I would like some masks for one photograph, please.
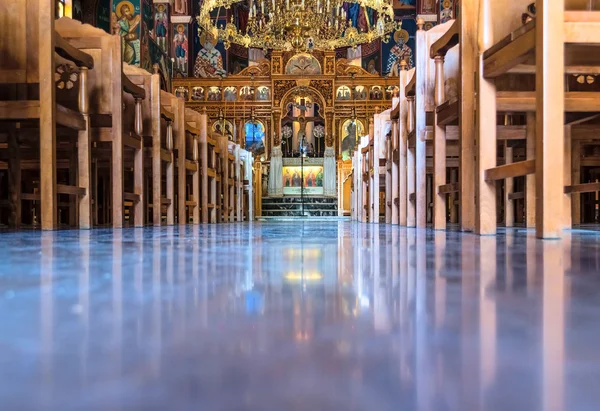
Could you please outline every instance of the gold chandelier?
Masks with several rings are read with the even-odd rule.
[[[333,50],[344,47],[355,47],[361,44],[368,43],[380,38],[385,42],[389,41],[390,34],[401,27],[394,19],[393,7],[388,0],[267,0],[207,0],[203,2],[198,19],[200,30],[204,30],[223,43],[226,49],[233,43],[249,48],[304,51],[321,50]],[[248,1],[249,11],[248,24],[243,32],[233,23],[233,17],[227,24],[218,26],[210,13],[217,9],[217,17],[223,7],[227,11],[234,4]],[[351,20],[343,7],[344,3],[357,4],[364,9],[367,29],[360,29],[353,26]],[[369,21],[369,15],[376,16],[373,21]]]

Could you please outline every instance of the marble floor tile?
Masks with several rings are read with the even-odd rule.
[[[110,230],[0,233],[0,410],[322,410],[417,411],[598,410],[600,406],[600,232],[568,231],[562,240],[541,242],[529,230],[506,230],[496,237],[344,222],[287,222]]]

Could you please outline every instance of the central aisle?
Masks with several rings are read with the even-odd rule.
[[[489,237],[343,222],[308,221],[112,230],[3,233],[0,254],[0,363],[5,371],[0,379],[0,399],[7,409],[100,410],[371,410],[491,410],[594,409],[600,400],[599,311],[600,236],[593,233],[573,233],[559,242],[536,242],[533,232]]]

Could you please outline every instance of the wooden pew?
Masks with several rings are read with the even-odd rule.
[[[235,166],[234,188],[235,192],[235,207],[235,221],[240,222],[244,221],[245,212],[244,209],[244,195],[243,180],[245,171],[244,166],[244,159],[241,155],[242,149],[237,143],[234,148]]]
[[[40,204],[42,229],[49,230],[58,228],[58,209],[63,203],[59,202],[59,195],[72,197],[66,206],[69,210],[71,225],[79,224],[79,228],[91,228],[91,194],[89,104],[88,72],[94,67],[94,61],[90,55],[78,50],[55,31],[55,3],[48,0],[25,0],[17,2],[2,0],[4,18],[0,35],[0,119],[8,124],[1,133],[6,136],[5,145],[6,154],[0,166],[8,168],[9,182],[9,226],[20,227],[22,214],[22,201],[34,201]],[[59,166],[64,167],[64,160],[57,157],[59,152],[65,153],[69,171],[68,181],[59,181]],[[27,174],[39,182],[34,189],[30,179],[23,180],[23,166],[35,172]],[[21,183],[37,191],[34,193],[21,193]]]
[[[433,137],[433,228],[438,229],[446,229],[447,219],[447,197],[452,193],[449,189],[455,186],[447,186],[447,127],[451,125],[457,125],[459,117],[459,105],[457,84],[460,80],[459,72],[460,60],[458,45],[460,23],[455,20],[451,20],[440,26],[446,26],[445,32],[429,46],[430,57],[434,62],[435,69],[434,76],[434,106]]]
[[[172,225],[174,221],[175,198],[174,193],[174,128],[178,130],[177,117],[179,111],[183,110],[184,102],[173,95],[160,89],[160,78],[156,70],[154,74],[136,67],[124,64],[124,72],[133,83],[144,89],[149,97],[142,101],[142,119],[144,134],[144,144],[145,150],[144,159],[145,171],[144,175],[145,199],[144,207],[146,215],[145,223],[161,226],[164,214],[167,225]],[[163,196],[163,180],[166,190]]]
[[[178,208],[178,224],[185,224],[191,221],[195,224],[200,223],[201,205],[201,155],[200,140],[201,142],[202,128],[205,123],[199,113],[193,110],[186,108],[182,115],[184,118],[184,126],[182,132],[178,133],[177,152]]]
[[[432,135],[436,107],[435,102],[435,74],[434,63],[429,57],[429,49],[433,43],[446,34],[451,25],[447,23],[435,27],[425,32],[423,28],[425,22],[419,17],[417,23],[416,50],[415,68],[411,70],[413,74],[408,74],[409,81],[404,88],[404,94],[407,100],[407,114],[409,123],[407,141],[407,226],[412,227],[424,228],[431,217],[429,217],[430,209],[427,195],[430,184],[427,183],[428,175],[428,169],[427,148],[432,145],[432,139],[427,137]]]
[[[212,144],[212,151],[211,148],[211,140],[208,141],[208,150],[213,153],[214,185],[214,195],[213,199],[214,203],[214,223],[223,223],[224,184],[227,184],[224,180],[225,168],[225,163],[224,156],[227,154],[223,152],[222,145],[222,135],[213,132],[211,136]]]
[[[56,31],[77,48],[91,55],[94,59],[95,69],[89,73],[90,97],[90,120],[93,139],[97,146],[93,154],[96,160],[96,173],[103,181],[104,187],[111,186],[103,194],[109,196],[100,201],[98,194],[95,198],[95,213],[97,218],[98,207],[103,207],[104,213],[103,225],[110,220],[114,228],[123,228],[126,204],[131,204],[134,217],[134,225],[138,227],[144,225],[143,158],[143,139],[142,102],[146,96],[145,90],[132,82],[123,72],[123,64],[121,58],[121,37],[110,35],[104,31],[68,18],[62,18],[56,21]],[[127,181],[125,174],[126,164],[133,169],[132,178]],[[111,210],[110,214],[106,212],[107,208]]]
[[[416,171],[416,145],[415,136],[416,132],[415,127],[415,99],[416,69],[414,68],[407,72],[404,93],[406,97],[406,134],[405,138],[407,151],[406,160],[406,227],[416,227]]]
[[[228,140],[226,136],[219,136],[220,146],[223,154],[222,191],[223,200],[222,205],[222,222],[233,222],[235,217],[235,157],[234,152],[236,144]]]
[[[541,0],[536,3],[537,17],[524,25],[520,19],[521,13],[531,1],[513,0],[501,6],[490,0],[481,0],[488,3],[481,7],[479,26],[479,41],[482,69],[478,75],[479,145],[479,161],[477,183],[479,187],[479,209],[477,231],[481,234],[495,234],[496,227],[495,179],[489,179],[490,174],[507,178],[528,174],[533,176],[528,182],[526,198],[531,200],[535,191],[535,225],[537,238],[558,238],[563,228],[571,226],[571,198],[564,193],[564,187],[574,184],[571,169],[572,144],[571,137],[570,113],[595,113],[600,111],[600,93],[592,91],[565,91],[565,75],[597,73],[600,62],[597,43],[597,34],[600,29],[600,5],[595,2],[576,0]],[[488,127],[498,112],[507,110],[524,112],[535,126],[531,141],[535,143],[535,150],[528,150],[527,160],[498,167],[495,157],[496,129]],[[525,79],[509,90],[503,88],[503,80],[512,74]],[[530,174],[532,163],[536,172]]]
[[[373,222],[378,223],[380,210],[383,206],[385,222],[391,224],[392,210],[392,194],[387,192],[392,187],[391,177],[392,179],[391,171],[392,163],[388,157],[388,153],[392,151],[391,145],[393,124],[391,118],[392,109],[388,109],[374,116],[374,148],[376,167],[374,167],[374,173],[373,180],[376,193],[375,197],[377,217]],[[381,193],[384,197],[383,204],[381,201]]]
[[[371,214],[370,210],[371,198],[370,176],[371,164],[371,140],[369,135],[361,137],[361,144],[358,147],[358,155],[360,158],[359,163],[360,169],[359,178],[360,182],[359,187],[360,191],[359,196],[360,203],[358,205],[358,221],[365,223],[368,222]]]
[[[387,142],[386,186],[386,223],[399,224],[400,204],[399,192],[400,186],[400,148],[401,144],[400,137],[400,105],[401,97],[393,97],[392,108],[390,114],[390,118],[392,125],[392,132],[390,138]],[[406,63],[403,59],[400,63],[400,67],[399,78],[406,69]]]
[[[240,159],[242,163],[242,175],[241,175],[243,195],[242,206],[242,211],[243,221],[254,221],[254,192],[253,187],[254,175],[253,171],[254,161],[252,152],[240,148],[239,153]]]

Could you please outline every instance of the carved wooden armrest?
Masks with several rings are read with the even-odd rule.
[[[76,64],[80,68],[84,67],[88,69],[93,69],[94,65],[93,57],[71,45],[71,44],[57,33],[55,33],[55,52],[64,58]]]
[[[141,87],[135,84],[128,78],[126,74],[122,72],[121,74],[122,80],[122,87],[125,92],[133,96],[135,103],[135,120],[134,124],[135,132],[138,136],[142,136],[143,134],[142,107],[141,102],[146,96],[145,90]]]
[[[146,95],[145,90],[141,87],[140,87],[135,84],[122,72],[122,84],[123,90],[127,93],[132,95],[136,99],[145,99]]]

